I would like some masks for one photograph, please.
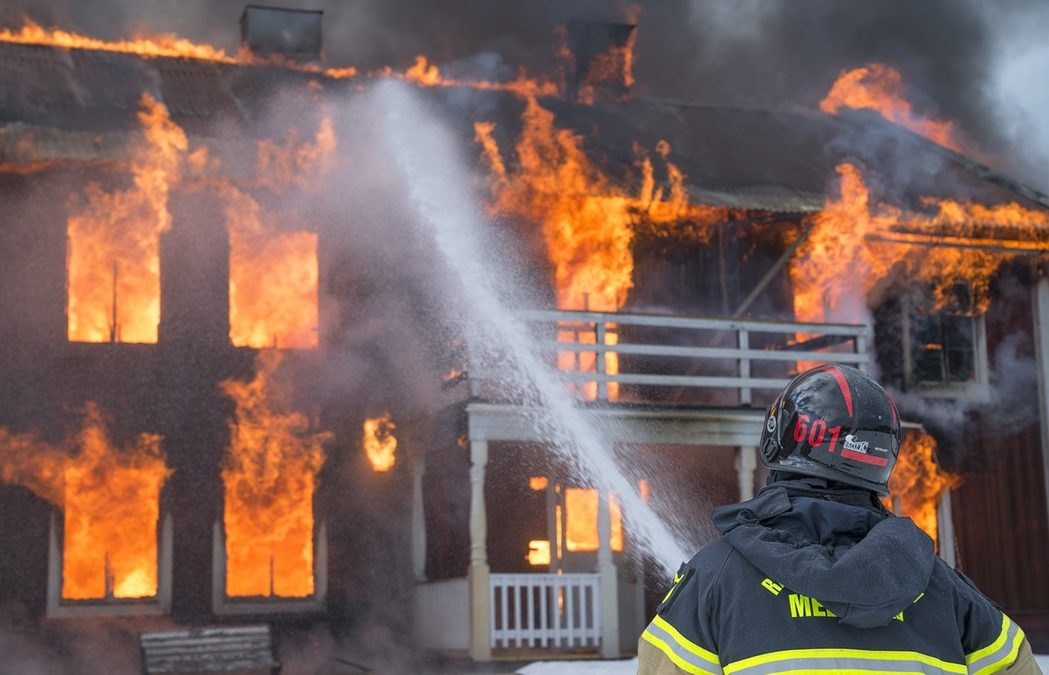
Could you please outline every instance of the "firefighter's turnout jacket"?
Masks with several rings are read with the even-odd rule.
[[[982,674],[994,672],[1040,674],[1022,630],[960,574],[933,553],[933,543],[910,519],[893,517],[866,491],[827,486],[826,482],[807,478],[770,483],[754,500],[714,510],[714,522],[723,535],[682,566],[639,643],[639,675],[715,674],[736,675],[772,675],[778,673],[935,673]]]

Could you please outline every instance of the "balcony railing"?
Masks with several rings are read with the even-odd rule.
[[[719,319],[677,316],[575,311],[529,311],[521,314],[543,352],[556,361],[561,376],[581,398],[589,400],[631,402],[658,400],[747,406],[764,402],[755,399],[754,391],[777,392],[797,371],[814,363],[834,362],[866,369],[869,356],[867,352],[868,328],[862,325]],[[499,383],[510,375],[495,358],[487,363],[470,363],[471,393],[476,397],[499,398]]]

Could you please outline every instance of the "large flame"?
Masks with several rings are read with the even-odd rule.
[[[225,210],[230,237],[229,315],[231,343],[235,345],[256,348],[315,348],[318,343],[318,289],[317,234],[309,232],[279,232],[253,198],[233,187],[227,186],[221,190],[225,198]]]
[[[565,532],[565,547],[567,551],[580,552],[597,551],[599,546],[598,519],[599,496],[596,489],[586,488],[566,488],[564,492],[566,525]],[[609,544],[612,551],[621,552],[623,548],[622,514],[618,500],[614,495],[609,501],[611,531]]]
[[[277,220],[282,216],[264,212],[252,195],[228,183],[216,183],[215,190],[223,199],[227,226],[230,236],[230,337],[233,345],[260,348],[315,348],[318,343],[318,234],[303,231],[293,232],[281,231]],[[336,147],[336,141],[330,118],[324,117],[312,142],[300,142],[297,129],[290,130],[283,143],[259,142],[256,185],[281,195],[291,187],[310,190],[317,185],[318,177],[331,168]]]
[[[909,517],[934,540],[938,542],[937,506],[943,492],[958,486],[960,482],[959,477],[944,471],[939,466],[935,458],[936,442],[932,437],[922,432],[913,431],[905,434],[895,469],[891,476],[889,486],[891,498],[898,499],[901,514]]]
[[[280,352],[264,351],[257,357],[257,373],[253,380],[246,382],[232,380],[223,382],[222,389],[236,404],[234,419],[230,423],[231,438],[221,474],[225,487],[226,594],[231,597],[242,596],[308,597],[314,593],[314,516],[313,501],[318,475],[324,461],[323,445],[332,434],[315,432],[308,417],[300,412],[280,410],[275,400],[272,379],[281,359]]]
[[[535,97],[528,97],[523,115],[523,128],[515,146],[516,161],[511,171],[503,160],[490,123],[475,123],[475,135],[490,168],[491,210],[496,215],[540,223],[549,259],[553,264],[558,308],[613,312],[622,307],[633,284],[633,257],[631,247],[636,226],[643,222],[664,226],[683,222],[692,225],[699,236],[707,234],[709,225],[727,218],[727,210],[690,203],[684,187],[684,174],[672,164],[667,165],[669,191],[657,187],[650,158],[642,158],[640,187],[635,193],[618,185],[585,156],[582,137],[569,130],[556,128],[553,113],[541,107]],[[562,369],[595,372],[595,353],[560,353],[559,364]],[[594,334],[564,332],[558,337],[563,341],[595,342]],[[615,353],[607,356],[606,373],[613,374],[619,371]],[[587,382],[583,393],[588,399],[596,397],[596,384]],[[609,396],[616,397],[616,383],[609,383]],[[664,158],[670,149],[664,141],[659,149]],[[614,331],[606,338],[606,344],[615,344]]]
[[[378,417],[365,419],[363,426],[363,435],[362,442],[366,456],[375,472],[386,472],[392,469],[396,462],[397,439],[392,432],[397,428],[392,421],[390,413],[386,412]]]
[[[132,151],[132,184],[129,188],[108,192],[95,182],[89,185],[82,203],[74,202],[67,226],[68,238],[68,337],[71,341],[156,343],[160,314],[159,237],[170,227],[171,217],[167,207],[170,187],[177,180],[183,155],[188,147],[183,130],[171,121],[165,107],[148,94],[143,94],[141,101],[143,110],[138,114],[144,137]]]
[[[863,322],[868,292],[898,264],[908,280],[925,282],[931,287],[936,307],[942,306],[950,297],[951,288],[957,281],[967,281],[973,290],[976,311],[983,311],[989,302],[989,283],[1001,264],[1019,254],[1011,251],[1022,247],[1024,241],[1044,246],[1049,224],[1049,214],[1008,203],[989,206],[952,200],[926,198],[923,203],[930,213],[909,213],[890,205],[874,202],[858,167],[847,163],[837,166],[840,179],[838,194],[827,199],[821,212],[808,219],[809,235],[790,264],[790,275],[794,290],[795,317],[801,321]],[[988,244],[986,249],[951,246],[958,244]]]
[[[904,87],[901,75],[896,69],[882,63],[874,63],[867,66],[841,72],[828,94],[819,104],[822,111],[832,114],[837,113],[842,107],[874,110],[887,119],[946,147],[960,151],[951,122],[927,119],[914,114],[910,103],[904,96]]]
[[[122,448],[117,448],[109,438],[103,418],[97,407],[87,403],[80,433],[58,446],[49,445],[34,434],[14,434],[0,427],[0,477],[7,483],[23,485],[62,509],[64,517],[62,559],[62,598],[72,600],[154,597],[157,593],[159,494],[170,472],[166,465],[159,435],[142,434]]]

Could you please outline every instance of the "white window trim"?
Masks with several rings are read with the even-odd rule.
[[[172,591],[173,528],[170,513],[162,515],[158,534],[157,595],[151,598],[127,599],[66,600],[62,598],[62,557],[60,512],[56,509],[51,512],[49,539],[47,601],[46,618],[65,618],[111,616],[161,616],[170,614]]]
[[[942,398],[978,402],[986,402],[990,401],[989,362],[987,344],[985,314],[981,313],[973,316],[974,332],[974,379],[966,383],[950,384],[933,384],[914,382],[912,377],[913,365],[910,318],[911,307],[906,303],[902,303],[901,316],[904,384],[907,390],[927,398]]]
[[[315,530],[314,543],[314,592],[312,596],[304,598],[285,598],[281,597],[263,598],[256,597],[240,598],[231,598],[226,595],[226,571],[225,532],[221,520],[216,520],[213,529],[212,600],[212,610],[215,615],[223,616],[249,614],[300,614],[317,613],[326,611],[328,544],[326,522],[322,521]]]

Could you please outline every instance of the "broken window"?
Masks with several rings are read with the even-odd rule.
[[[160,316],[160,279],[159,236],[170,228],[171,216],[168,207],[169,190],[176,177],[188,141],[182,130],[169,119],[166,108],[147,94],[143,94],[139,116],[144,136],[132,146],[131,184],[124,189],[105,189],[98,182],[87,185],[84,194],[71,201],[71,213],[67,223],[67,338],[76,342],[107,342],[156,343]]]
[[[254,611],[251,601],[290,600],[289,608],[313,609],[325,594],[326,540],[325,527],[315,520],[314,497],[320,470],[325,460],[323,445],[332,435],[313,430],[314,423],[306,414],[284,408],[273,391],[280,387],[273,381],[282,358],[280,352],[266,351],[258,355],[256,376],[250,381],[229,380],[222,384],[223,391],[236,403],[235,417],[230,421],[231,436],[221,472],[225,490],[222,522],[215,525],[215,612]]]
[[[155,504],[129,504],[118,519],[106,520],[68,502],[64,510],[53,514],[50,532],[47,616],[60,617],[111,613],[120,615],[135,614],[165,614],[170,611],[171,589],[172,527],[170,515],[157,519]],[[135,537],[126,536],[128,527],[135,527]]]
[[[230,280],[230,338],[234,346],[258,348],[313,348],[317,347],[318,291],[317,234],[308,232],[270,233],[246,235],[233,231],[231,235]]]
[[[953,287],[951,295],[941,306],[930,307],[931,303],[920,303],[912,300],[903,304],[902,331],[905,381],[909,388],[949,396],[973,391],[973,386],[986,384],[987,372],[986,342],[983,315],[974,312],[970,287],[964,283],[958,283]]]
[[[47,615],[60,616],[104,612],[107,605],[119,606],[115,613],[160,613],[167,610],[170,590],[171,520],[162,517],[160,494],[171,470],[167,467],[159,435],[141,434],[120,447],[111,440],[102,414],[94,403],[85,405],[84,422],[78,433],[57,444],[50,444],[34,433],[16,434],[0,429],[0,473],[7,482],[25,486],[54,505],[49,542]]]
[[[920,384],[944,385],[969,382],[974,378],[976,367],[976,320],[973,316],[955,315],[944,313],[929,315],[915,313],[911,316],[912,360],[912,376],[914,381]]]
[[[599,543],[598,532],[598,515],[599,497],[596,489],[580,488],[567,488],[564,490],[565,536],[564,544],[566,550],[572,552],[584,552],[597,551]],[[622,551],[623,545],[621,513],[617,498],[613,495],[609,502],[611,525],[609,545],[612,551]]]

